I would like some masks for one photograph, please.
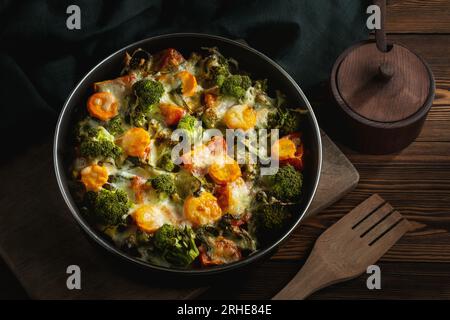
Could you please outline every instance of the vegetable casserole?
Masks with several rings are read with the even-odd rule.
[[[289,224],[302,195],[304,150],[301,129],[304,110],[290,106],[282,92],[269,90],[266,80],[256,80],[240,69],[237,61],[221,54],[217,48],[201,48],[187,59],[177,50],[171,48],[152,54],[140,49],[126,56],[122,73],[118,78],[95,83],[94,92],[87,100],[87,115],[77,124],[75,157],[72,168],[76,197],[82,209],[83,216],[119,249],[148,263],[175,268],[201,268],[235,262],[244,258],[277,238]],[[266,159],[275,159],[276,167],[272,174],[262,174],[265,166],[260,162],[251,160],[251,154]],[[268,143],[251,144],[251,133],[259,130],[267,134],[260,138]],[[227,133],[232,129],[241,140],[241,149]],[[181,139],[189,149],[177,149]]]

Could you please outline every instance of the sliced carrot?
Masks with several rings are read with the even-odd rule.
[[[163,116],[167,125],[169,126],[176,125],[185,114],[187,112],[183,108],[176,105],[171,104],[167,103],[161,103],[159,106],[161,113]]]
[[[296,148],[296,147],[293,141],[286,137],[283,137],[275,142],[272,146],[272,155],[277,158],[280,161],[286,160],[295,156]]]
[[[215,183],[220,184],[224,184],[232,182],[239,178],[241,175],[241,170],[238,164],[235,160],[230,157],[226,156],[225,159],[220,159],[224,161],[219,161],[212,164],[209,169],[208,173]]]
[[[155,55],[155,64],[157,67],[157,71],[165,72],[174,70],[181,64],[185,61],[184,57],[181,54],[181,53],[171,47],[160,52]]]
[[[217,198],[208,192],[204,192],[198,197],[193,196],[189,196],[186,200],[184,204],[184,215],[190,222],[196,226],[210,224],[220,219],[222,215],[222,211],[219,205],[218,206]]]
[[[97,92],[92,95],[88,100],[87,107],[89,112],[91,116],[99,119],[103,121],[106,121],[114,117],[118,114],[118,103],[114,95],[109,92]]]
[[[228,128],[233,129],[238,129],[247,130],[253,128],[256,124],[256,111],[251,107],[247,105],[236,105],[227,110],[224,117],[224,121]]]
[[[132,215],[136,223],[139,228],[146,232],[152,233],[159,229],[163,225],[165,221],[161,216],[164,212],[152,205],[142,205],[134,211]]]
[[[148,151],[150,140],[150,136],[148,132],[142,128],[132,128],[125,132],[125,133],[120,139],[120,143],[126,154],[130,156],[139,157],[144,157]]]
[[[178,73],[177,72],[177,77],[181,80],[182,84],[182,94],[185,96],[189,97],[193,95],[194,95],[197,86],[197,82],[196,77],[187,71],[182,71]]]
[[[95,164],[84,168],[81,172],[81,181],[85,186],[87,191],[95,191],[95,192],[99,191],[102,187],[108,180],[108,172],[105,167]]]

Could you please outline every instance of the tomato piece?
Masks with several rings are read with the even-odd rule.
[[[211,108],[215,106],[217,101],[217,96],[213,94],[207,93],[204,96],[204,102],[207,108]]]
[[[166,103],[162,103],[159,105],[161,113],[163,116],[167,125],[170,126],[177,125],[180,120],[186,113],[186,111],[181,107],[171,104]]]
[[[105,167],[95,164],[84,168],[81,172],[81,181],[85,186],[87,191],[95,191],[95,192],[99,191],[102,187],[108,180],[108,172]]]
[[[168,48],[158,53],[155,58],[158,71],[165,72],[169,71],[174,70],[182,63],[185,61],[184,57],[176,50],[172,48]]]
[[[203,192],[200,196],[196,197],[192,195],[187,198],[184,204],[184,215],[193,225],[198,226],[212,223],[220,219],[222,215],[222,211],[219,205],[218,206],[217,198],[208,192]]]
[[[91,116],[101,120],[106,121],[114,117],[118,114],[118,103],[116,99],[112,93],[108,92],[97,92],[90,96],[87,103],[87,107],[88,111]]]
[[[290,134],[278,140],[272,147],[272,151],[275,156],[277,156],[277,152],[276,150],[278,147],[280,165],[285,165],[289,164],[293,166],[298,170],[302,170],[304,165],[303,161],[304,149],[303,144],[301,138],[301,132]]]
[[[148,132],[142,128],[132,128],[125,132],[125,133],[120,139],[120,143],[126,154],[130,156],[139,157],[144,157],[149,150],[150,136]]]
[[[204,266],[219,265],[236,261],[240,260],[242,257],[241,251],[234,242],[219,235],[212,244],[212,248],[210,248],[209,253],[202,245],[200,248],[200,263]]]
[[[138,176],[134,176],[131,181],[131,188],[135,194],[135,199],[137,203],[142,203],[145,191],[149,189],[149,187],[146,183],[145,179]]]
[[[272,146],[272,155],[277,158],[281,161],[286,160],[295,156],[296,150],[296,146],[292,140],[286,137],[283,137],[275,142]]]
[[[252,128],[256,125],[257,115],[255,110],[251,107],[247,105],[236,105],[227,110],[224,117],[224,121],[227,127],[231,129],[238,129],[247,130]]]
[[[211,149],[212,157],[214,157],[219,155],[223,155],[227,150],[227,145],[226,141],[223,137],[219,136],[213,136],[211,140],[207,142],[207,146],[210,151]]]
[[[221,157],[220,161],[213,163],[210,167],[208,172],[210,177],[212,178],[215,183],[220,184],[224,184],[232,182],[241,177],[241,170],[237,162],[229,156]]]
[[[228,213],[234,216],[239,216],[245,213],[250,205],[251,199],[250,195],[250,191],[245,182],[242,178],[239,178],[234,181],[225,185],[220,185],[217,189],[216,195],[217,195],[219,205],[223,211]]]
[[[197,82],[196,77],[187,71],[182,71],[176,74],[176,76],[181,80],[182,84],[182,94],[185,96],[189,97],[194,95],[197,87]]]

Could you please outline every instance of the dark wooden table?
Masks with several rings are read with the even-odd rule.
[[[302,265],[315,240],[326,228],[359,203],[373,193],[379,193],[411,221],[415,228],[399,241],[380,261],[382,290],[367,290],[366,285],[367,274],[354,280],[327,288],[313,295],[310,299],[410,299],[450,299],[450,0],[388,0],[388,14],[387,25],[390,39],[401,43],[419,53],[430,65],[435,75],[437,88],[435,101],[421,134],[415,142],[399,154],[376,156],[359,154],[343,146],[342,149],[359,171],[361,178],[359,186],[344,198],[317,216],[305,222],[282,248],[268,261],[256,267],[251,276],[238,282],[217,283],[200,297],[206,299],[223,298],[268,299],[286,284]],[[26,298],[25,294],[11,273],[0,261],[0,298]]]

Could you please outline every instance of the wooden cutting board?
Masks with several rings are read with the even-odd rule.
[[[17,277],[31,298],[42,299],[185,299],[193,298],[205,290],[197,284],[181,284],[161,283],[149,273],[139,273],[120,264],[91,244],[79,228],[65,204],[59,191],[54,172],[52,156],[52,141],[34,146],[19,156],[4,163],[0,169],[0,254]],[[308,215],[313,215],[333,203],[357,185],[359,176],[355,168],[327,136],[322,134],[324,161],[320,185]],[[69,265],[78,265],[81,269],[81,290],[68,290],[66,286],[67,276],[66,270]]]

